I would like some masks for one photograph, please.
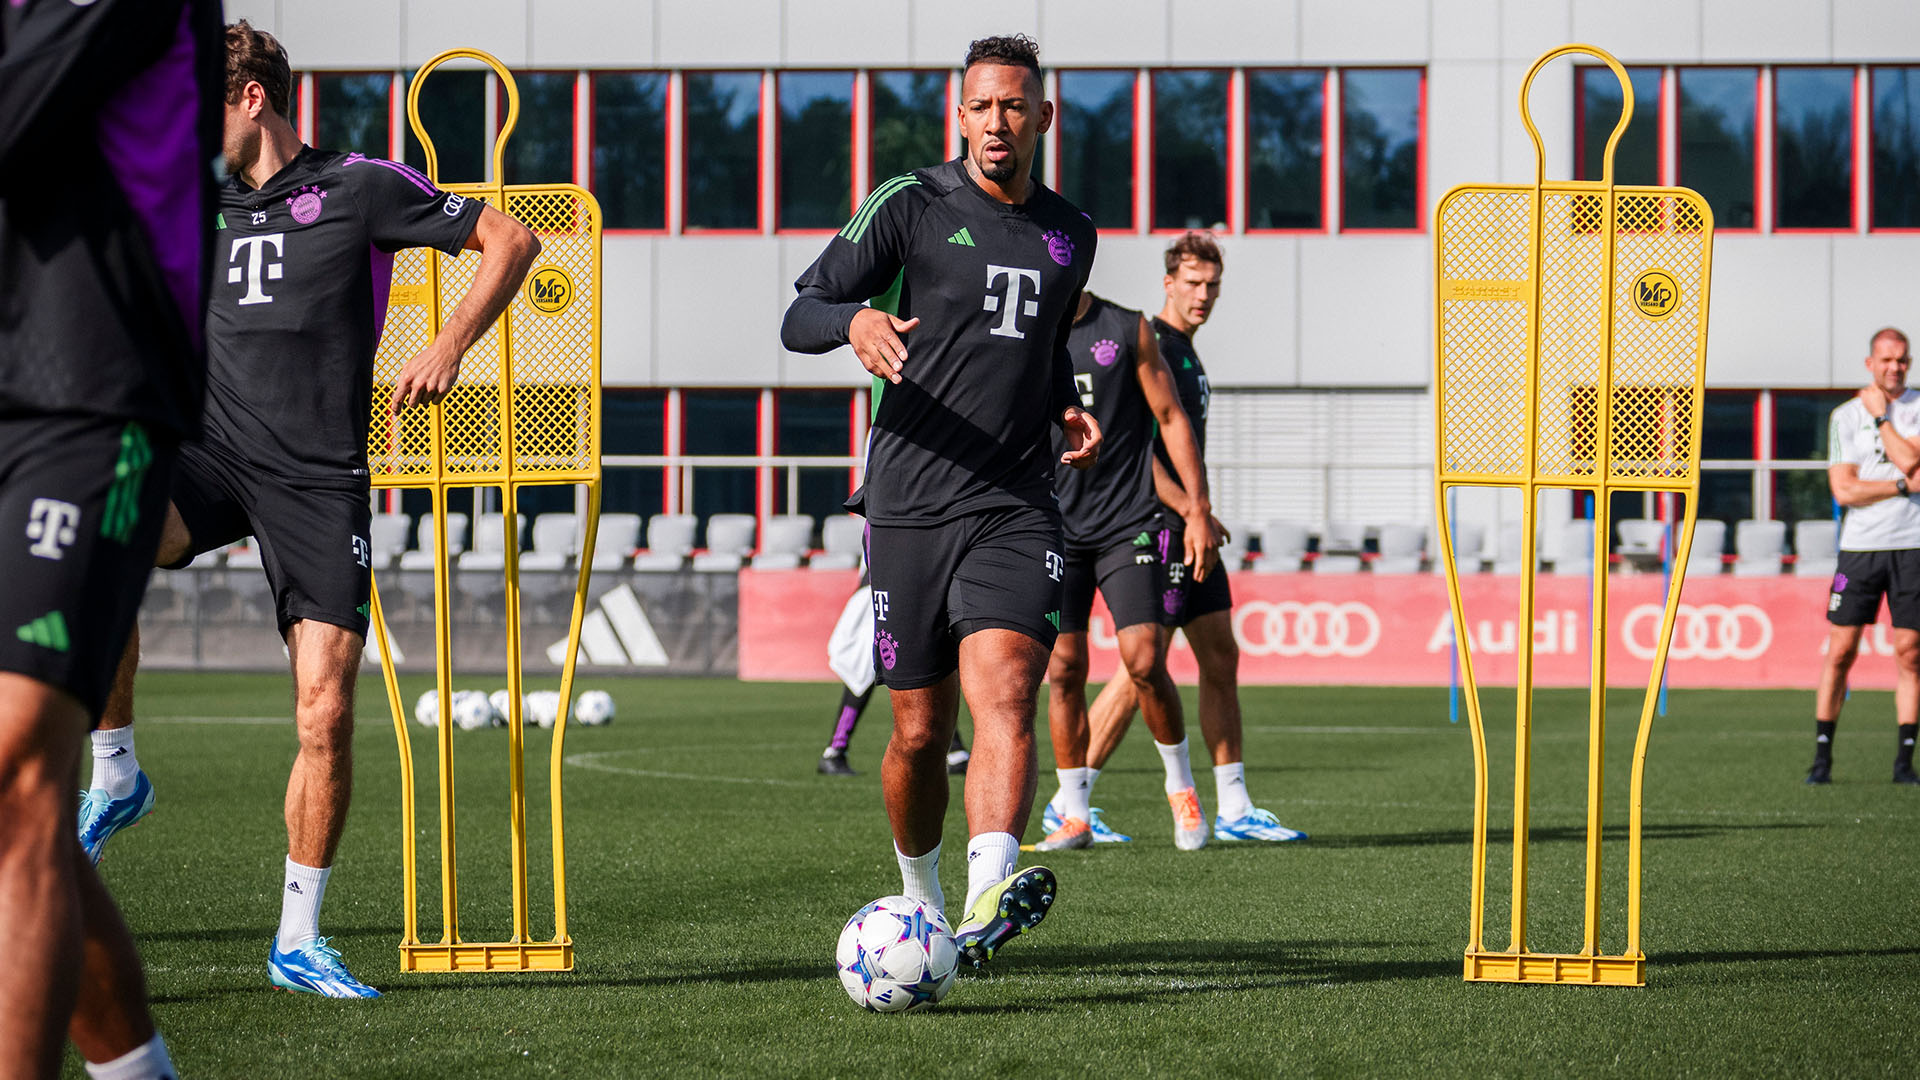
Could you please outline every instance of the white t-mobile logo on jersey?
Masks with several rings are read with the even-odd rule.
[[[29,549],[30,555],[53,560],[62,560],[64,547],[71,545],[76,539],[76,526],[81,516],[79,507],[67,502],[45,498],[35,498],[30,507],[30,519],[25,531],[28,539],[36,541]]]
[[[276,257],[284,257],[284,233],[275,233],[235,239],[232,245],[227,280],[231,284],[247,283],[247,292],[237,301],[241,305],[271,303],[273,298],[264,292],[263,285],[264,280],[280,280],[283,276],[283,264],[279,262],[265,262],[265,247],[270,244]]]
[[[987,268],[988,278],[983,310],[987,312],[1001,311],[1001,320],[989,331],[994,335],[1023,339],[1026,335],[1016,325],[1018,316],[1036,316],[1040,308],[1037,299],[1023,299],[1023,282],[1030,282],[1035,295],[1039,290],[1041,278],[1038,270],[989,264]],[[1001,296],[995,295],[996,283],[1004,278],[1007,282],[1003,304]]]

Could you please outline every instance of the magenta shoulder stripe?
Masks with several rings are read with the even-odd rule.
[[[342,163],[342,167],[350,166],[359,163],[368,163],[384,167],[403,175],[424,192],[430,194],[438,194],[438,189],[427,177],[404,163],[383,159],[370,158],[362,154],[352,153]]]

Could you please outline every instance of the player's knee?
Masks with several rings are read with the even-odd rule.
[[[15,753],[0,761],[0,847],[44,841],[37,838],[57,825],[71,825],[72,803],[61,769],[45,755]]]
[[[1084,652],[1066,652],[1056,651],[1049,660],[1047,674],[1049,684],[1055,688],[1083,688],[1089,676],[1089,662]]]
[[[1902,671],[1910,673],[1920,672],[1920,640],[1896,640],[1895,645],[1895,657],[1898,665]]]
[[[889,751],[911,757],[923,757],[937,754],[944,757],[951,742],[950,736],[941,734],[930,722],[903,721],[897,716],[889,744]]]

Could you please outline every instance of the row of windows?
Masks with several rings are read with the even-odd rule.
[[[1867,67],[1628,67],[1635,98],[1634,114],[1615,154],[1615,181],[1624,184],[1678,184],[1699,190],[1712,205],[1718,228],[1791,230],[1920,229],[1920,66]],[[1588,67],[1576,71],[1576,177],[1599,180],[1606,141],[1619,117],[1622,102],[1618,82],[1609,69]],[[1762,207],[1763,177],[1771,177],[1771,207]],[[1857,150],[1869,148],[1863,171]]]
[[[870,182],[950,157],[960,138],[950,115],[957,77],[947,71],[622,72],[516,72],[521,111],[507,147],[504,176],[509,183],[580,182],[596,193],[611,229],[668,230],[670,188],[679,185],[681,230],[762,230],[762,184],[772,184],[773,228],[838,229]],[[1341,230],[1421,228],[1424,73],[1416,69],[1220,70],[1061,70],[1054,77],[1057,125],[1041,146],[1034,172],[1110,230],[1181,229],[1221,225],[1252,230],[1325,230],[1331,217],[1329,191],[1337,191]],[[424,86],[419,109],[445,181],[487,177],[494,136],[507,111],[495,78],[486,72],[442,69]],[[389,155],[410,74],[322,72],[311,74],[310,138],[323,148]],[[408,129],[398,149],[410,163],[424,167],[424,152]],[[1243,166],[1235,176],[1233,146],[1244,147]],[[771,143],[774,161],[763,162],[762,146]],[[590,152],[575,154],[580,137]]]

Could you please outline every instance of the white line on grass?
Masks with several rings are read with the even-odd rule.
[[[662,770],[642,769],[606,764],[600,758],[641,752],[645,750],[629,749],[568,755],[563,760],[565,764],[581,768],[639,777],[687,781],[816,788],[820,786],[813,781],[697,774]]]
[[[1346,735],[1448,735],[1467,730],[1465,725],[1438,724],[1422,726],[1312,725],[1246,725],[1243,730],[1266,734]],[[1735,730],[1729,731],[1663,730],[1661,719],[1656,718],[1654,737],[1661,740],[1680,739],[1748,740],[1753,739],[1804,739],[1804,734],[1796,732]],[[1536,729],[1532,737],[1535,742],[1547,741],[1558,742],[1587,741],[1588,735],[1584,730],[1576,732],[1544,732]]]
[[[147,716],[143,715],[136,718],[138,724],[250,725],[255,726],[278,725],[290,725],[294,722],[292,716]]]
[[[1794,810],[1732,810],[1715,808],[1697,809],[1662,807],[1657,820],[1649,816],[1648,824],[1666,827],[1683,825],[1688,817],[1712,817],[1734,819],[1761,819],[1784,820],[1791,824],[1857,823],[1867,820],[1910,821],[1911,815],[1843,811],[1823,813]],[[1471,810],[1468,804],[1438,804],[1398,801],[1375,801],[1277,797],[1265,800],[1275,803],[1311,806],[1406,810],[1451,814]],[[1532,804],[1530,809],[1535,815],[1560,814],[1573,824],[1584,824],[1585,805],[1552,805]],[[1490,829],[1500,829],[1504,823],[1490,822]],[[1510,816],[1503,825],[1511,829]]]

